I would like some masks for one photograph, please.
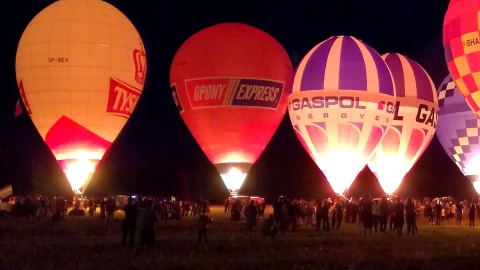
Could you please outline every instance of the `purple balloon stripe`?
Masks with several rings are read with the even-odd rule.
[[[367,91],[367,72],[363,56],[360,49],[355,41],[351,37],[343,37],[341,47],[339,79],[339,89],[360,90]]]
[[[394,88],[390,71],[385,62],[378,53],[374,49],[369,46],[365,44],[364,44],[367,49],[372,56],[373,59],[377,69],[377,71],[379,82],[379,92],[385,94],[392,96],[394,96],[395,92]]]
[[[311,54],[309,59],[308,59],[303,71],[303,75],[301,81],[300,91],[309,90],[319,90],[324,88],[324,82],[326,65],[328,56],[336,37],[331,37],[325,41]]]
[[[396,95],[398,97],[405,97],[405,86],[404,73],[400,58],[398,54],[386,54],[385,61],[390,69],[391,72],[394,79]]]
[[[433,91],[429,77],[429,76],[423,68],[417,63],[406,57],[407,60],[413,71],[415,78],[417,90],[417,98],[428,101],[433,102],[435,101],[434,96],[436,95],[436,91]]]
[[[454,113],[458,113],[465,112],[469,114],[470,114],[471,109],[470,108],[466,102],[461,103],[455,104],[455,106],[445,106],[440,108],[439,111],[439,116],[446,115]]]

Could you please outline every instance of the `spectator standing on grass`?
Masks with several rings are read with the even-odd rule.
[[[65,214],[64,213],[65,204],[65,199],[64,199],[61,197],[57,197],[55,202],[56,208],[55,215],[53,219],[57,221],[61,219],[64,219]]]
[[[416,220],[415,213],[416,210],[412,198],[408,198],[405,207],[406,216],[407,228],[407,235],[410,235],[410,232],[413,236],[415,232],[415,224]]]
[[[403,233],[403,228],[405,220],[404,219],[404,214],[405,206],[401,199],[397,199],[397,201],[395,205],[394,206],[394,222],[395,230],[398,236],[401,237]]]
[[[323,231],[329,232],[330,230],[330,226],[329,213],[332,202],[330,198],[327,198],[321,208],[322,223]]]
[[[264,212],[266,207],[266,203],[263,198],[257,205],[258,212],[259,218],[264,218]]]
[[[384,196],[381,201],[380,204],[380,221],[379,219],[380,227],[380,232],[386,232],[387,225],[389,213],[389,204],[386,196]]]
[[[324,199],[319,199],[317,204],[316,207],[315,214],[316,218],[315,225],[316,230],[319,231],[320,229],[321,223],[323,218],[321,209],[324,203]]]
[[[294,232],[296,231],[297,223],[296,214],[297,204],[296,200],[292,200],[288,203],[287,207],[288,215],[288,223],[289,225],[290,223],[292,232]]]
[[[458,201],[456,207],[456,223],[457,227],[461,227],[462,226],[463,218],[463,207],[464,209],[463,201]]]
[[[126,244],[127,237],[129,237],[129,245],[133,250],[134,245],[134,241],[136,229],[136,225],[138,213],[137,205],[134,202],[132,197],[127,198],[127,203],[123,208],[125,215],[124,219],[122,223],[122,248],[125,248]]]
[[[361,212],[362,217],[361,218],[363,226],[363,233],[365,239],[368,231],[370,232],[370,236],[372,236],[373,226],[374,226],[373,213],[373,203],[370,194],[369,194],[364,198],[362,199],[361,204],[362,211]]]
[[[205,210],[204,210],[198,220],[199,231],[198,238],[198,244],[200,245],[202,241],[202,238],[205,239],[205,244],[209,245],[208,244],[208,237],[207,235],[209,224],[213,222],[213,219],[207,215],[207,211]]]
[[[144,247],[142,246],[147,246],[148,250],[150,251],[155,241],[155,225],[158,220],[157,212],[152,208],[153,204],[153,200],[148,199],[142,203],[142,207],[139,208],[138,221],[137,225],[140,233],[140,246],[139,251]]]
[[[314,219],[314,212],[315,212],[313,207],[312,207],[310,203],[307,203],[305,210],[305,227],[307,227],[307,228],[311,226],[313,227],[314,225],[313,221]]]
[[[375,232],[377,232],[379,228],[381,211],[380,206],[380,199],[379,201],[378,199],[373,202],[372,209],[373,216],[374,228]]]
[[[343,215],[344,209],[343,200],[339,200],[335,206],[334,213],[335,216],[336,214],[336,228],[339,229],[343,219]]]
[[[288,200],[286,200],[281,209],[280,229],[280,230],[283,235],[287,229],[289,225],[288,210]]]
[[[441,199],[437,200],[435,207],[436,222],[434,223],[437,225],[441,225],[441,217],[442,205],[440,200]]]
[[[477,217],[478,218],[480,219],[480,200],[476,203]]]
[[[282,214],[281,214],[283,203],[283,197],[279,196],[277,200],[273,205],[273,211],[274,219],[277,225],[280,225],[280,222]]]
[[[115,199],[113,197],[109,197],[107,200],[106,205],[107,219],[107,223],[109,223],[112,218],[113,220],[115,208],[116,204]]]
[[[244,215],[246,218],[246,222],[247,234],[250,235],[252,234],[253,229],[256,225],[258,214],[258,212],[257,207],[253,204],[255,203],[254,200],[251,200],[249,204],[249,205],[246,206],[244,211]]]
[[[95,212],[97,207],[96,203],[96,199],[93,197],[91,197],[89,201],[89,212],[90,216],[93,216]]]
[[[230,202],[231,196],[227,198],[226,198],[224,202],[224,211],[225,213],[230,211]]]
[[[106,211],[106,198],[102,198],[104,199],[101,199],[100,204],[100,217],[101,219],[105,219],[106,215],[105,213]]]
[[[472,198],[472,200],[469,205],[469,226],[471,227],[475,227],[475,212],[477,211],[476,206]]]

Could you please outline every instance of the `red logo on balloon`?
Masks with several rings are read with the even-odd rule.
[[[21,80],[18,87],[19,89],[20,95],[23,101],[25,107],[29,115],[33,114],[32,113],[32,112],[29,105],[28,101],[26,97],[24,88],[23,83],[23,81]]]
[[[109,95],[107,106],[107,112],[117,115],[122,117],[129,118],[134,109],[139,98],[140,98],[141,90],[134,87],[126,83],[116,79],[110,78],[110,82]]]
[[[133,52],[133,56],[135,65],[135,80],[139,83],[144,85],[146,73],[146,54],[142,44],[141,39],[139,43],[140,45],[140,50],[136,48]]]

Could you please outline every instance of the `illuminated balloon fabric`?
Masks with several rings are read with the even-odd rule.
[[[282,46],[270,35],[249,25],[238,23],[222,23],[203,29],[192,36],[178,49],[171,66],[170,79],[173,98],[184,122],[209,159],[223,175],[234,166],[245,176],[252,165],[257,159],[272,137],[285,113],[287,95],[286,91],[290,89],[293,77],[293,69],[288,55]],[[231,191],[240,188],[238,181],[235,187],[227,186]]]
[[[465,100],[456,87],[450,75],[448,75],[443,81],[438,89],[438,100],[440,108],[436,134],[437,138],[448,155],[459,168],[464,175],[468,176],[473,183],[476,190],[480,193],[480,188],[478,176],[480,175],[480,122],[475,113],[471,111]]]
[[[34,17],[25,30],[18,45],[16,60],[16,68],[17,80],[23,102],[36,127],[58,160],[73,187],[72,181],[81,181],[70,177],[73,171],[84,174],[84,178],[88,178],[95,169],[109,145],[116,137],[133,111],[144,85],[146,70],[146,57],[142,42],[134,26],[120,11],[108,3],[98,0],[69,0],[55,2],[47,7]],[[73,127],[96,136],[77,136],[70,140],[63,134],[72,133],[68,128]]]
[[[438,105],[436,89],[431,79],[425,70],[416,62],[403,55],[394,53],[382,55],[392,74],[395,85],[396,96],[395,113],[391,125],[386,134],[370,159],[368,165],[371,170],[377,177],[381,186],[386,193],[391,194],[397,189],[403,178],[408,172],[421,155],[428,145],[433,137],[438,117]]]
[[[443,30],[443,41],[445,52],[445,56],[448,68],[459,90],[466,100],[468,104],[478,117],[480,116],[480,26],[479,21],[480,1],[476,0],[451,0],[444,19]]]
[[[292,92],[289,96],[289,115],[295,131],[299,134],[313,159],[325,175],[336,193],[343,193],[351,184],[359,172],[365,165],[387,129],[393,116],[395,97],[393,82],[389,69],[381,57],[375,50],[356,38],[347,36],[338,36],[330,38],[314,47],[301,61],[295,74]]]

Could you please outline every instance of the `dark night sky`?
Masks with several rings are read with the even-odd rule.
[[[167,195],[172,194],[188,197],[203,195],[213,200],[224,199],[228,194],[220,178],[189,132],[175,108],[169,90],[169,68],[175,52],[189,36],[206,27],[223,22],[242,22],[261,29],[276,38],[292,57],[293,64],[320,42],[333,35],[351,35],[361,39],[380,53],[395,52],[404,54],[422,65],[437,87],[447,74],[442,45],[442,23],[448,4],[448,0],[374,0],[370,1],[348,0],[322,1],[273,1],[141,0],[110,0],[109,2],[125,14],[137,28],[145,44],[148,60],[147,78],[143,93],[135,112],[100,164],[87,191],[94,193],[123,194],[136,192]],[[68,187],[60,169],[27,115],[13,119],[12,115],[18,94],[15,75],[15,56],[18,42],[24,29],[35,15],[54,1],[50,0],[16,0],[3,3],[0,32],[2,38],[0,58],[0,77],[2,88],[2,97],[0,109],[0,186],[11,182],[17,192],[60,193]],[[279,194],[300,197],[311,198],[333,193],[327,181],[296,139],[289,118],[286,114],[280,127],[250,172],[241,191],[245,194],[261,195],[271,198]],[[426,151],[406,177],[399,189],[399,195],[421,197],[450,195],[468,197],[475,195],[473,187],[446,155],[435,137]],[[349,191],[352,196],[362,196],[369,192],[376,196],[382,193],[376,179],[367,167],[356,179]]]

